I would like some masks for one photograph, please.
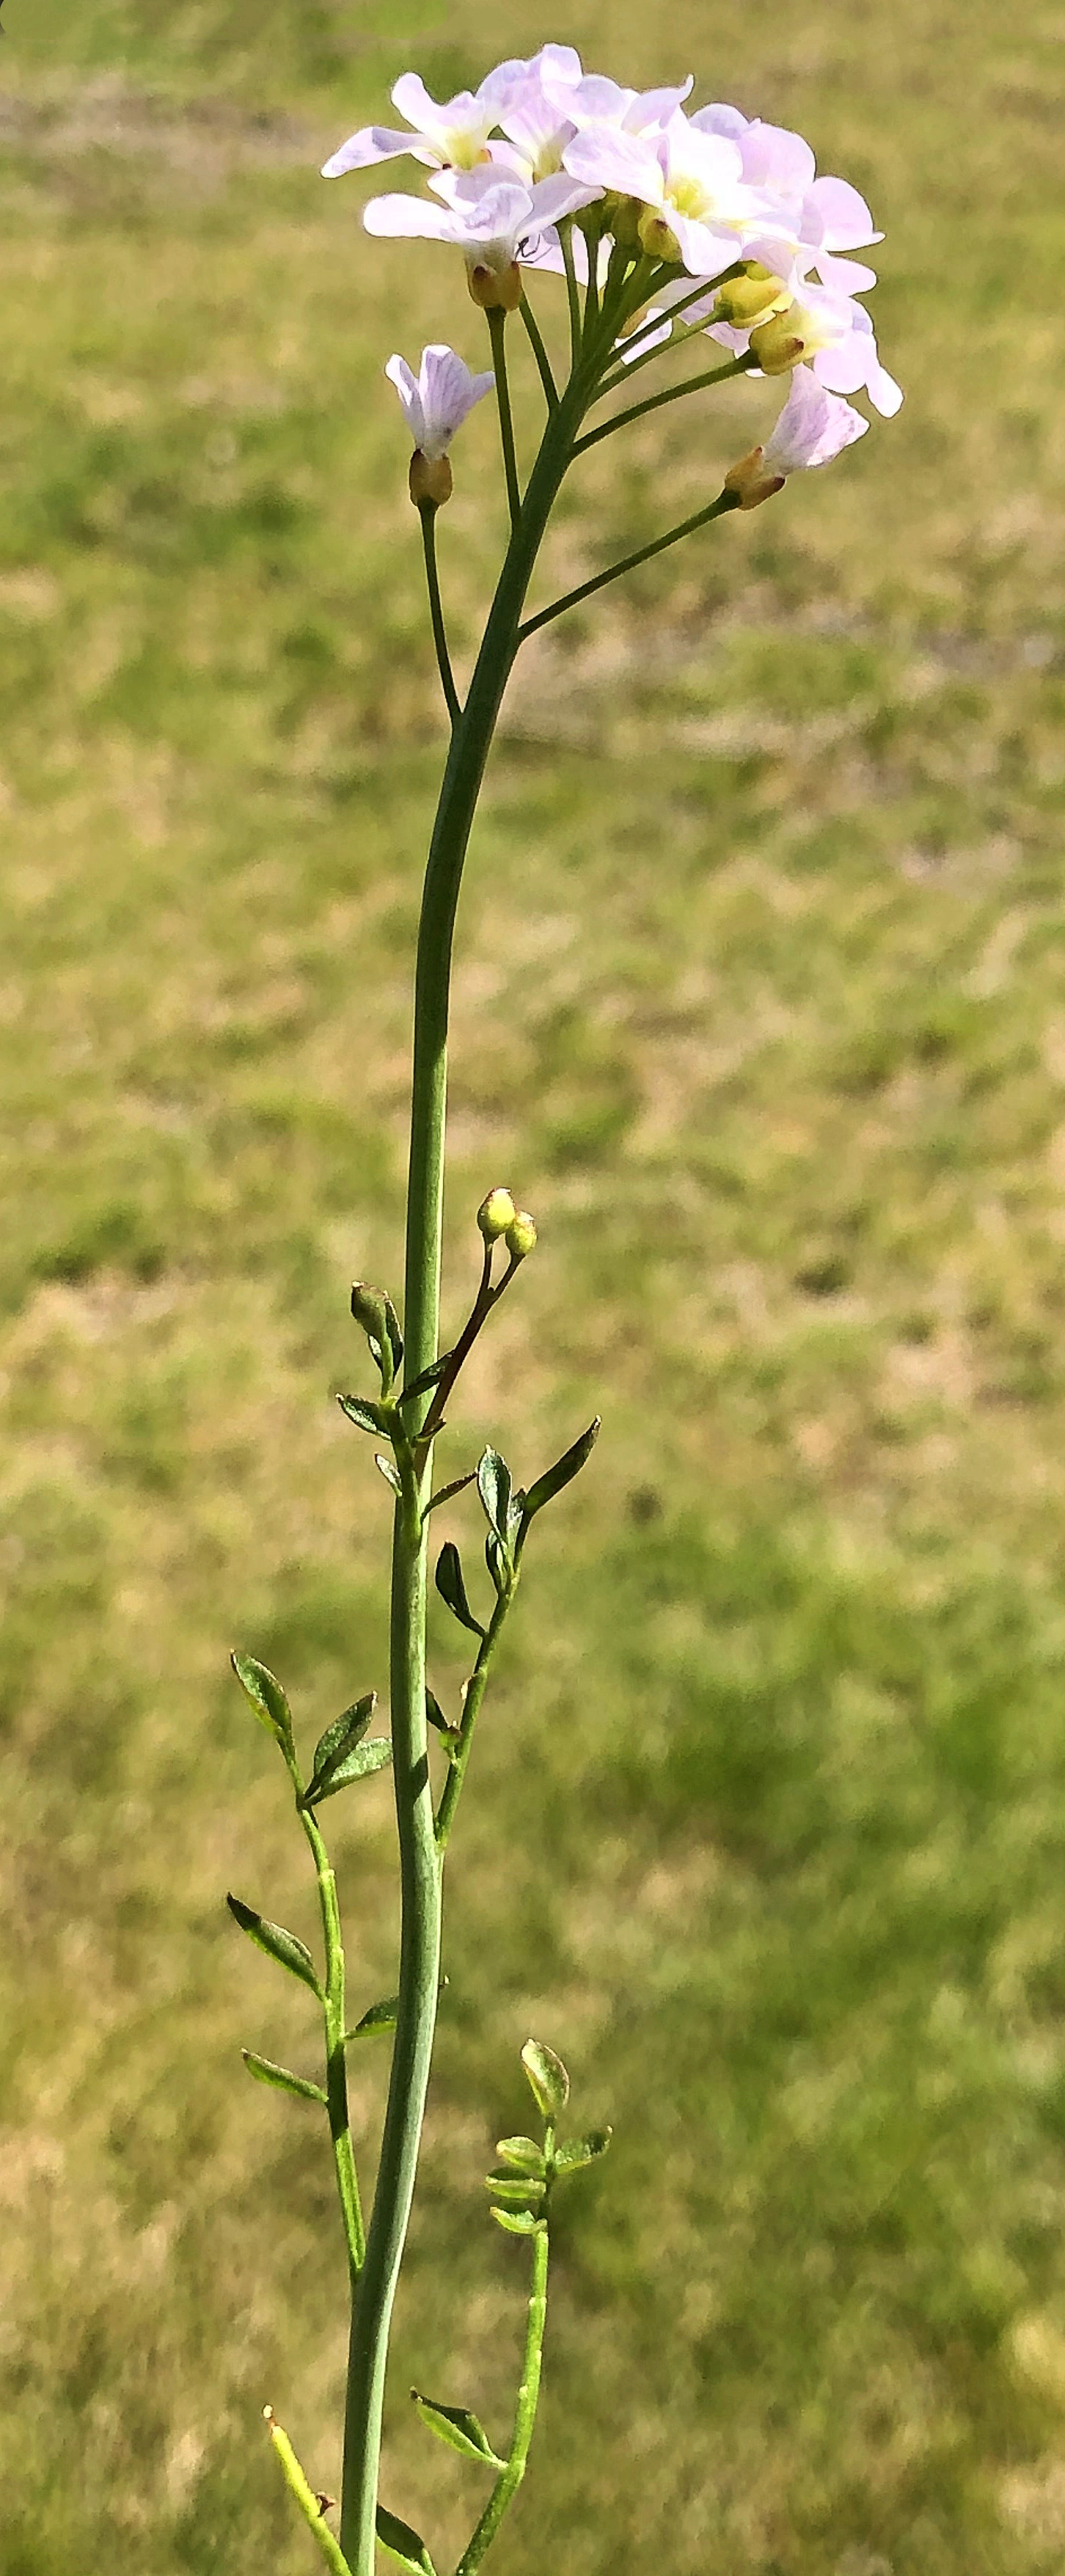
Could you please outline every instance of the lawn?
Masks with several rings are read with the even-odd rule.
[[[5,0],[0,123],[5,335],[0,430],[0,803],[6,863],[0,990],[5,1225],[0,1240],[0,1783],[6,1827],[0,1870],[0,2576],[298,2576],[314,2562],[261,2433],[268,2399],[334,2495],[345,2340],[340,2236],[315,2111],[247,2082],[239,2045],[313,2067],[312,2013],[231,1926],[226,1887],[312,1938],[314,1894],[271,1756],[227,1670],[236,1644],[280,1671],[308,1736],[384,1674],[388,1494],[331,1398],[360,1379],[348,1284],[400,1272],[410,979],[422,859],[445,745],[400,422],[382,363],[438,337],[487,363],[458,262],[441,248],[368,243],[358,180],[323,187],[317,165],[413,62],[440,96],[552,35],[635,83],[679,78],[806,132],[885,224],[877,329],[908,402],[837,465],[652,565],[529,646],[493,761],[459,920],[447,1313],[459,1322],[477,1271],[476,1203],[500,1179],[536,1212],[542,1239],[470,1369],[445,1447],[453,1475],[492,1437],[527,1479],[599,1408],[605,1431],[586,1476],[538,1527],[449,1863],[445,2000],[388,2414],[386,2498],[453,2564],[485,2490],[411,2418],[410,2382],[506,2424],[524,2315],[524,2252],[489,2224],[481,2179],[499,2133],[525,2125],[517,2050],[533,2030],[567,2057],[580,2120],[615,2124],[613,2152],[560,2203],[545,2401],[529,2478],[492,2563],[506,2576],[1035,2576],[1065,2563],[1065,959],[1061,935],[1063,748],[1061,12],[820,0],[801,19],[587,0],[533,25],[518,7],[308,0]],[[700,503],[773,415],[769,388],[738,384],[602,446],[569,485],[537,597],[577,582]],[[390,1793],[381,1780],[333,1808],[356,2006],[392,1991],[395,1933]],[[503,535],[489,406],[464,430],[440,551],[464,671]],[[371,2176],[388,2044],[352,2057],[360,2157]],[[452,1706],[463,1667],[443,1608],[433,1623],[433,1685]],[[473,1554],[477,1515],[464,1496],[441,1522]]]

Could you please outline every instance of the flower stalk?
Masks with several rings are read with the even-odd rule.
[[[346,2033],[344,1955],[336,1883],[316,1814],[323,1799],[387,1761],[387,1742],[364,1738],[372,1692],[325,1730],[305,1785],[282,1686],[250,1658],[234,1659],[255,1713],[283,1753],[316,1869],[325,1957],[323,1976],[296,1937],[231,1899],[241,1927],[316,1995],[325,2022],[325,2086],[246,2053],[251,2072],[327,2109],[348,2258],[351,2310],[339,2540],[280,2427],[270,2431],[287,2483],[335,2576],[374,2576],[378,2541],[408,2569],[433,2570],[425,2543],[379,2504],[379,2466],[390,2326],[416,2180],[440,1989],[443,1870],[484,1698],[533,1521],[587,1463],[599,1418],[526,1491],[491,1447],[475,1469],[495,1604],[486,1624],[471,1610],[455,1542],[446,1540],[435,1570],[438,1592],[478,1645],[457,1726],[446,1721],[426,1683],[428,1554],[433,1512],[475,1482],[472,1470],[434,1490],[434,1451],[463,1363],[537,1237],[534,1221],[499,1187],[481,1203],[482,1275],[465,1327],[440,1356],[441,1262],[452,950],[465,857],[503,698],[521,645],[563,612],[726,514],[756,507],[797,470],[827,463],[868,426],[840,395],[860,385],[884,414],[902,398],[880,365],[868,315],[855,301],[874,273],[837,256],[877,239],[864,203],[843,180],[816,180],[808,145],[721,106],[686,113],[688,86],[638,95],[584,75],[574,48],[547,44],[530,62],[504,64],[473,92],[439,104],[411,73],[392,92],[408,129],[364,128],[325,165],[330,178],[413,152],[428,173],[429,196],[377,196],[363,212],[375,237],[429,238],[462,251],[472,299],[487,315],[494,368],[477,376],[443,343],[425,348],[418,376],[399,355],[387,364],[414,445],[409,488],[420,517],[431,630],[451,733],[423,884],[415,974],[403,1327],[387,1294],[359,1283],[351,1304],[380,1377],[377,1398],[342,1397],[348,1418],[382,1443],[376,1461],[394,1493],[389,1654],[392,1764],[402,1894],[398,1995]],[[683,397],[757,370],[789,374],[789,396],[774,432],[725,473],[714,499],[530,616],[525,601],[564,477],[577,457]],[[504,2139],[489,2185],[499,2225],[529,2240],[532,2272],[522,2369],[510,2446],[501,2458],[472,2413],[419,2397],[419,2413],[440,2436],[497,2475],[455,2576],[476,2576],[526,2470],[541,2377],[548,2275],[548,2202],[556,2181],[603,2154],[609,2132],[556,2144],[570,2080],[552,2050],[530,2040],[522,2058],[545,2128],[544,2141]],[[463,694],[450,661],[437,550],[437,516],[454,489],[449,449],[466,416],[494,385],[510,533],[472,674]],[[372,2212],[365,2232],[349,2121],[345,2048],[352,2035],[394,2027],[392,2062]],[[728,353],[706,371],[585,428],[591,408],[702,328]],[[523,491],[507,362],[507,316],[520,312],[547,410],[537,453]],[[543,266],[564,278],[569,330],[568,377],[541,330],[524,279]],[[448,1769],[434,1801],[429,1726],[441,1733]],[[510,1263],[493,1283],[496,1243]]]

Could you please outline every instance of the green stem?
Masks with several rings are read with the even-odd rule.
[[[574,456],[582,454],[616,431],[645,415],[691,394],[749,371],[755,362],[752,356],[746,354],[698,376],[667,388],[620,413],[584,435],[575,443]]]
[[[456,2571],[456,2576],[472,2576],[482,2561],[523,2478],[529,2454],[539,2396],[546,2317],[549,2247],[547,2223],[541,2223],[533,2239],[532,2278],[522,2377],[518,2393],[514,2430],[508,2459]]]
[[[616,351],[619,361],[615,374],[604,376],[593,399],[599,400],[628,381],[644,366],[665,354],[668,348],[680,346],[687,338],[707,329],[702,320],[690,325],[668,342],[655,339],[655,345],[636,355],[643,343],[660,331],[664,320],[676,323],[699,299],[706,300],[710,289],[704,279],[671,306],[660,308],[623,343],[626,353],[623,360]],[[742,273],[742,263],[737,262],[713,282],[715,288]],[[674,271],[664,274],[664,282],[676,282]],[[655,290],[652,282],[650,294]]]
[[[571,371],[576,369],[579,359],[582,335],[582,318],[573,247],[573,219],[568,217],[558,227],[565,271],[570,327],[571,353]]]
[[[610,583],[727,512],[739,506],[739,496],[723,490],[716,500],[649,544],[640,548],[607,570],[556,601],[521,626],[519,641],[523,642],[547,623]]]
[[[321,2505],[309,2483],[287,2435],[273,2418],[272,2408],[264,2410],[270,2431],[270,2438],[288,2487],[311,2529],[324,2559],[335,2576],[352,2576],[343,2552],[325,2520]]]
[[[442,1792],[436,1822],[436,1843],[442,1860],[448,1843],[470,1756],[474,1728],[488,1682],[493,1655],[517,1586],[516,1573],[509,1590],[498,1598],[488,1629],[481,1644],[467,1688],[458,1742],[450,1759],[448,1773]]]
[[[440,588],[436,550],[435,525],[438,505],[430,500],[418,504],[421,521],[426,575],[433,635],[443,692],[452,726],[456,723],[460,710],[460,703],[455,685],[447,642]]]
[[[512,532],[517,528],[521,510],[521,498],[507,370],[505,340],[507,316],[503,308],[493,307],[487,313],[492,348],[504,467]]]
[[[429,1775],[425,1705],[425,1624],[428,1527],[423,1515],[431,1479],[431,1451],[416,1475],[408,1474],[394,1524],[391,1641],[391,1710],[394,1784],[400,1851],[402,1923],[397,2025],[378,2176],[364,2264],[353,2301],[346,2412],[341,2544],[354,2576],[373,2576],[379,2449],[389,2327],[413,2194],[437,2009],[440,1939],[440,1875]],[[591,390],[588,378],[576,374],[549,420],[505,561],[465,703],[454,727],[428,859],[419,932],[415,1002],[405,1301],[407,1382],[431,1366],[437,1356],[450,975],[455,918],[466,850],[495,723],[517,648],[521,615],[531,573]],[[413,1440],[431,1399],[411,1407]]]
[[[519,310],[535,357],[549,412],[557,408],[559,397],[558,390],[547,349],[527,296],[523,293]]]
[[[345,1964],[336,1883],[321,1831],[311,1811],[300,1808],[301,1821],[315,1862],[324,1941],[326,1968],[324,2011],[327,2074],[326,2096],[338,2188],[353,2290],[365,2258],[365,2238],[350,2123],[344,2043],[345,2025]]]

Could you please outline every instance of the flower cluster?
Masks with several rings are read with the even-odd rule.
[[[801,376],[782,421],[776,475],[827,460],[867,425],[840,397],[863,389],[876,410],[889,417],[902,402],[902,391],[880,363],[873,325],[861,297],[876,283],[875,271],[855,255],[881,239],[864,199],[845,179],[817,174],[814,153],[802,137],[720,103],[689,109],[692,81],[641,93],[585,71],[575,48],[546,43],[533,57],[503,62],[473,91],[437,104],[414,73],[402,76],[391,93],[406,129],[371,126],[353,135],[324,166],[327,178],[409,155],[427,170],[429,195],[394,192],[369,199],[363,221],[372,235],[437,239],[463,251],[472,296],[489,313],[514,311],[523,302],[525,270],[552,269],[600,293],[620,257],[642,290],[618,316],[611,365],[701,329],[753,374]]]

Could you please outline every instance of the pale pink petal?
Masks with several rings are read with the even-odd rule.
[[[742,145],[743,139],[749,129],[749,121],[736,108],[724,103],[715,103],[698,110],[690,118],[691,124],[703,132],[719,134]]]
[[[363,211],[363,227],[372,235],[385,238],[421,238],[455,242],[461,238],[462,229],[455,215],[427,200],[397,193],[370,199]]]
[[[877,283],[877,273],[864,264],[854,260],[840,258],[822,249],[816,256],[814,264],[825,288],[842,295],[849,296],[872,289]]]
[[[829,176],[814,181],[808,193],[823,222],[825,246],[834,251],[857,249],[871,244],[883,238],[883,234],[875,230],[869,208],[857,190],[841,179]]]
[[[772,188],[790,197],[804,196],[814,182],[816,166],[814,153],[808,143],[795,132],[768,124],[759,119],[749,125],[742,139],[743,175],[750,184]]]
[[[637,197],[647,204],[662,205],[664,193],[663,173],[651,142],[625,133],[619,128],[603,125],[578,131],[563,153],[564,166],[577,180]]]
[[[327,161],[322,170],[323,177],[334,178],[413,151],[417,139],[415,135],[377,127],[370,127],[353,134]]]

